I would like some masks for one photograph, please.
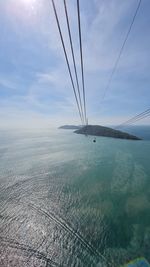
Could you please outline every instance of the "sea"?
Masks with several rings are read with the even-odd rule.
[[[54,129],[50,128],[44,129],[26,129],[0,130],[0,267],[47,267],[51,266],[72,267],[119,267],[142,256],[150,262],[150,126],[140,126],[128,128],[129,132],[142,138],[144,140],[126,140],[103,137],[97,137],[94,144],[93,137],[76,134],[71,130]]]

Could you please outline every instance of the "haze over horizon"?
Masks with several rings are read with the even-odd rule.
[[[57,126],[65,124],[81,124],[75,102],[57,27],[51,2],[47,0],[8,0],[0,2],[0,30],[1,34],[0,51],[0,115],[1,127],[11,127],[15,126],[26,127],[32,126],[33,127]],[[108,1],[98,0],[93,0],[89,1],[83,0],[81,3],[81,22],[83,41],[83,49],[87,107],[88,120],[90,124],[113,125],[118,124],[143,111],[149,108],[150,90],[150,77],[149,73],[150,65],[150,36],[149,32],[150,18],[149,14],[150,4],[150,0],[143,0],[127,42],[125,46],[116,71],[103,103],[101,103],[106,86],[123,41],[128,30],[138,3],[137,0],[129,0],[125,1],[113,0]],[[67,2],[69,16],[77,65],[78,74],[81,82],[80,60],[77,22],[76,1],[72,0]],[[72,69],[73,67],[63,4],[63,1],[55,1],[57,8],[65,42]],[[149,118],[135,124],[149,124]]]

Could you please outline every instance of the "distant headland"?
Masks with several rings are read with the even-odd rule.
[[[140,140],[142,139],[138,137],[130,134],[128,133],[113,129],[113,128],[101,126],[99,125],[87,125],[82,127],[82,126],[69,125],[65,125],[58,128],[61,129],[68,129],[75,130],[74,133],[79,134],[95,136],[98,136],[109,137],[122,139],[135,140]]]
[[[76,130],[81,128],[82,126],[68,125],[62,125],[64,126],[60,126],[59,129],[63,129],[72,130]]]

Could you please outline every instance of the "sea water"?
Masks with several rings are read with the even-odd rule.
[[[140,134],[145,140],[137,141],[98,137],[94,144],[93,137],[78,135],[69,130],[48,129],[24,130],[0,130],[0,266],[22,267],[27,266],[31,267],[56,266],[78,267],[99,266],[103,267],[110,266],[118,267],[139,257],[144,257],[150,262],[150,143],[149,128],[136,129],[136,134]]]

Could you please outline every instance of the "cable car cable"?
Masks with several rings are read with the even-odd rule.
[[[57,13],[56,8],[54,1],[55,0],[51,0],[52,2],[52,4],[56,20],[58,29],[59,31],[61,42],[62,44],[65,57],[68,69],[70,78],[71,79],[71,83],[72,85],[75,98],[77,106],[79,112],[80,120],[81,118],[81,123],[83,123],[82,121],[82,117],[79,104],[77,96],[75,87],[72,75],[70,66],[66,50],[64,41],[60,25]]]
[[[77,0],[77,7],[78,21],[79,35],[80,51],[81,66],[82,78],[83,95],[84,109],[84,113],[86,125],[88,123],[87,119],[86,108],[86,102],[85,91],[85,87],[84,72],[83,59],[82,44],[81,28],[80,15],[80,5],[79,0]]]
[[[64,6],[66,18],[68,31],[70,43],[72,55],[73,62],[75,74],[77,87],[78,91],[79,100],[81,113],[83,122],[84,122],[84,116],[82,104],[80,90],[78,77],[77,72],[75,57],[74,52],[72,39],[70,27],[69,18],[67,8],[66,0],[64,0]]]

